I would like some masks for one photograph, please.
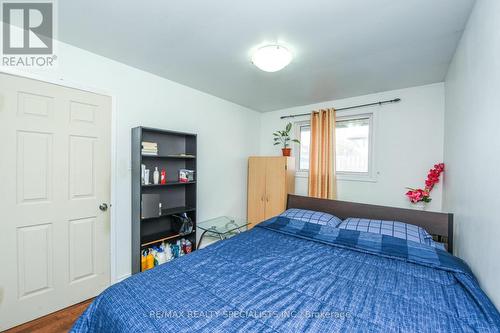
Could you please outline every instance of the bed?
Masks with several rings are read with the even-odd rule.
[[[424,227],[436,237],[446,240],[448,251],[416,242],[379,234],[342,229],[281,216],[274,217],[241,234],[127,279],[112,286],[98,296],[72,328],[72,332],[500,332],[500,314],[481,289],[471,271],[463,261],[453,256],[453,215],[294,196],[289,196],[287,208],[307,209],[332,213],[342,219],[349,217],[396,220]]]

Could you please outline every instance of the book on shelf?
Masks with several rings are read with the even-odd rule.
[[[146,151],[142,150],[141,153],[142,155],[151,156],[158,156],[158,152],[156,151]]]
[[[158,156],[158,147],[157,143],[143,141],[141,144],[141,153],[144,155]]]
[[[145,148],[157,148],[157,143],[153,142],[142,141],[144,142],[142,142],[142,147]]]
[[[157,143],[151,142],[147,142],[143,141],[141,147],[142,148],[141,152],[144,154],[158,154],[158,147]]]

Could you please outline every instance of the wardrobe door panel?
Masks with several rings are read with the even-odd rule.
[[[256,224],[262,222],[265,218],[266,172],[266,162],[267,158],[257,157],[249,157],[248,182],[248,204],[247,209],[248,221],[250,224],[249,228],[253,227]]]
[[[286,169],[287,161],[285,157],[268,157],[266,163],[266,186],[265,209],[265,219],[278,215],[284,211],[286,206]]]

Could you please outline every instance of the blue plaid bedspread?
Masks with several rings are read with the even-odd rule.
[[[500,316],[464,262],[439,249],[394,237],[340,229],[279,217],[264,222],[251,230],[140,274],[135,275],[109,288],[97,297],[73,327],[72,332],[500,332]]]

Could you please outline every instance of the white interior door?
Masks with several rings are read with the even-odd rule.
[[[95,296],[107,287],[110,281],[109,244],[110,225],[109,210],[103,211],[99,209],[100,204],[110,202],[110,155],[111,99],[105,96],[11,75],[0,73],[0,331],[44,315]]]

